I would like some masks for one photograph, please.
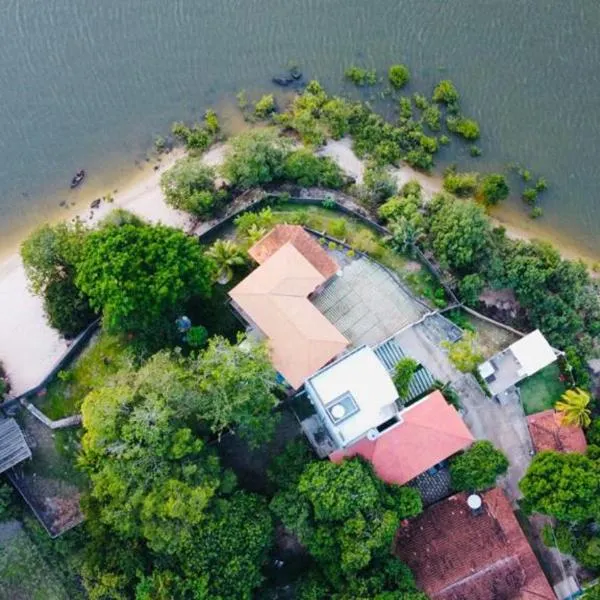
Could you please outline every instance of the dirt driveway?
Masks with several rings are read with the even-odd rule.
[[[473,376],[469,374],[462,376],[452,383],[460,396],[462,405],[466,411],[464,418],[466,424],[476,438],[489,440],[499,449],[505,453],[510,463],[507,474],[498,481],[507,493],[512,503],[516,506],[516,500],[522,497],[518,485],[519,480],[523,477],[532,458],[533,450],[524,412],[519,402],[515,399],[508,404],[501,406],[493,400],[485,395]]]

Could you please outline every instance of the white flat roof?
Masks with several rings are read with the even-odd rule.
[[[535,330],[510,346],[510,350],[519,363],[525,375],[530,376],[552,363],[557,359],[556,354],[543,335],[539,330]]]
[[[311,377],[307,381],[324,408],[330,423],[344,442],[344,446],[366,434],[368,430],[377,427],[398,413],[395,402],[398,397],[397,390],[387,370],[370,347],[364,346],[347,354],[334,363],[326,367]],[[348,416],[337,421],[333,418],[339,415],[344,409],[339,407],[332,409],[339,401],[343,402]],[[351,399],[347,398],[350,393]]]

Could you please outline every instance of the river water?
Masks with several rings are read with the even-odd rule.
[[[463,109],[482,124],[480,169],[498,168],[515,161],[548,178],[551,188],[543,197],[544,218],[539,223],[587,251],[599,253],[600,198],[597,192],[600,140],[600,2],[592,0],[216,0],[4,0],[0,5],[0,236],[4,241],[17,231],[56,215],[59,201],[79,202],[97,190],[107,192],[137,169],[156,134],[166,133],[172,120],[195,118],[206,108],[232,98],[237,90],[270,90],[270,77],[289,61],[296,61],[308,76],[317,78],[332,91],[351,91],[341,78],[345,66],[354,63],[385,70],[390,63],[402,61],[410,66],[413,76],[409,91],[431,90],[436,80],[449,76],[461,91]],[[91,176],[81,191],[67,192],[68,182],[78,168],[86,168]],[[454,143],[442,159],[470,164],[466,148]],[[518,198],[506,211],[513,220],[527,220]]]

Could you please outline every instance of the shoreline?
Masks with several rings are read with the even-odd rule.
[[[46,323],[42,300],[29,291],[24,267],[19,254],[20,243],[0,248],[0,356],[12,385],[12,396],[17,396],[38,384],[70,344]],[[167,154],[161,155],[160,160],[150,162],[142,172],[133,176],[128,184],[116,193],[112,202],[102,200],[98,208],[90,209],[90,203],[99,196],[91,194],[83,209],[81,205],[48,222],[52,222],[79,217],[86,226],[93,226],[114,209],[119,208],[128,210],[150,222],[163,224],[182,229],[189,233],[193,232],[196,222],[189,214],[167,207],[160,185],[160,176],[185,154],[184,148],[176,148]],[[355,177],[359,184],[362,180],[365,164],[352,151],[350,139],[346,138],[338,141],[330,140],[317,153],[332,158],[347,174]],[[442,178],[438,175],[426,175],[405,165],[391,171],[400,186],[414,178],[421,183],[426,198],[442,190]],[[517,226],[503,218],[503,214],[490,214],[493,224],[505,227],[508,236],[515,239],[549,239],[537,231]],[[591,266],[597,258],[572,246],[560,244],[553,237],[552,242],[564,258],[581,258]],[[227,144],[217,143],[201,157],[206,164],[216,166],[222,163]]]

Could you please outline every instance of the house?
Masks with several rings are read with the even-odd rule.
[[[328,457],[334,462],[339,462],[347,457],[361,456],[370,462],[379,478],[390,484],[404,485],[423,473],[435,468],[442,462],[468,447],[474,442],[474,438],[455,409],[447,403],[441,392],[436,390],[423,399],[397,413],[391,421],[376,429],[377,434],[369,434],[350,446],[336,451]]]
[[[420,515],[402,525],[397,534],[394,547],[395,554],[412,569],[418,586],[433,600],[557,600],[555,595],[541,568],[535,555],[518,523],[507,498],[501,489],[495,488],[480,495],[457,494],[428,508]]]
[[[582,427],[562,424],[562,414],[551,409],[528,416],[527,422],[533,445],[536,452],[540,452],[546,450],[552,450],[560,452],[575,452],[583,454],[587,451],[587,443]]]
[[[0,418],[0,474],[15,466],[24,460],[30,459],[32,455],[23,434],[16,421],[12,418],[6,419]]]
[[[485,381],[492,395],[502,400],[503,395],[511,392],[516,384],[556,361],[558,355],[539,330],[535,330],[511,345],[478,367],[479,374]]]
[[[370,461],[379,477],[389,483],[404,484],[470,445],[475,440],[456,410],[447,403],[440,391],[435,391],[404,409],[400,404],[397,391],[388,369],[375,350],[367,346],[362,346],[349,352],[308,378],[305,383],[305,391],[331,441],[329,457],[335,463],[345,458],[359,455]]]
[[[338,265],[302,227],[289,225],[279,225],[250,248],[249,253],[259,263],[259,267],[229,292],[234,307],[259,337],[267,338],[273,364],[281,376],[295,389],[300,388],[306,378],[337,356],[348,346],[349,342],[310,301],[310,296],[321,288],[338,270]]]

